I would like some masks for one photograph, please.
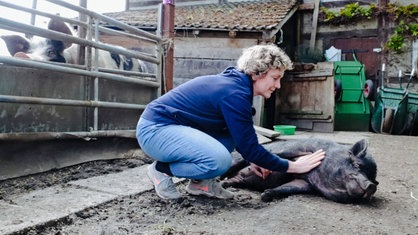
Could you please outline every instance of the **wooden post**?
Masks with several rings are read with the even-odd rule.
[[[312,25],[312,29],[310,41],[310,50],[312,50],[313,51],[315,47],[316,39],[317,26],[318,22],[319,6],[320,0],[315,0],[314,10],[313,12]]]
[[[174,5],[174,0],[163,0],[162,9],[162,16],[161,35],[163,39],[166,43],[165,49],[164,64],[164,78],[163,76],[165,88],[163,92],[167,92],[173,88],[173,80],[174,48],[174,12],[175,8]]]

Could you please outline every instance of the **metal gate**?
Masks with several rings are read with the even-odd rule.
[[[0,128],[0,140],[27,139],[48,139],[67,138],[72,135],[77,138],[112,136],[132,137],[140,114],[148,102],[161,95],[164,45],[162,38],[151,33],[138,29],[82,7],[73,5],[61,0],[46,0],[52,3],[79,13],[78,19],[71,19],[30,8],[26,8],[0,0],[0,5],[38,16],[61,20],[77,28],[79,35],[73,36],[10,20],[0,17],[0,28],[22,33],[44,37],[80,45],[79,56],[79,65],[37,61],[5,56],[0,57]],[[149,72],[136,72],[110,69],[98,67],[98,49],[142,60],[147,64]],[[125,48],[100,41],[101,35],[119,35],[138,41],[138,45],[146,45],[147,50],[140,51]],[[112,28],[102,26],[111,24]]]

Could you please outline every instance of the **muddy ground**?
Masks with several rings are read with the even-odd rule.
[[[246,190],[232,189],[236,196],[231,200],[222,200],[188,196],[175,201],[162,200],[152,191],[128,197],[122,197],[110,202],[72,215],[59,221],[21,231],[21,234],[203,234],[398,234],[418,234],[418,137],[398,136],[371,134],[369,150],[374,156],[378,166],[378,174],[377,179],[380,183],[377,192],[368,204],[344,204],[336,203],[314,195],[297,195],[267,203],[261,202],[259,193]],[[11,200],[15,196],[29,191],[103,174],[114,173],[152,162],[138,150],[125,159],[92,162],[40,174],[8,180],[0,181],[0,199]],[[184,183],[180,182],[179,189],[184,192]]]

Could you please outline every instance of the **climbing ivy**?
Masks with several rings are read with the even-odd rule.
[[[398,5],[390,3],[388,6],[387,12],[393,17],[396,19],[394,20],[402,20],[400,19],[407,21],[407,22],[416,21],[416,20],[418,16],[418,5],[410,4],[406,6]]]
[[[384,9],[380,9],[374,4],[360,6],[358,2],[347,4],[337,12],[321,6],[321,16],[320,18],[321,22],[329,24],[337,25],[353,23],[363,20],[367,20],[379,15],[380,14],[388,14],[391,19],[398,24],[394,32],[390,37],[386,45],[387,48],[399,53],[402,52],[405,45],[405,39],[418,39],[418,5],[412,4],[405,6],[394,4],[388,4],[388,7]]]
[[[386,47],[387,47],[399,53],[403,51],[403,48],[405,44],[404,41],[404,37],[401,35],[394,33],[396,34],[392,35],[386,45]]]
[[[336,12],[328,9],[329,8],[321,7],[321,13],[325,14],[324,15],[322,21],[326,23],[333,24],[338,24],[351,23],[356,21],[357,20],[367,19],[371,19],[377,10],[377,8],[375,4],[371,4],[367,6],[364,7],[360,6],[358,2],[348,4],[343,7],[340,11]]]
[[[395,29],[394,34],[390,37],[388,42],[386,43],[386,47],[398,53],[402,52],[405,45],[405,39],[409,39],[413,40],[418,39],[418,5],[411,4],[406,6],[401,6],[394,4],[389,4],[387,11],[394,21],[398,23],[397,27]]]
[[[413,40],[418,39],[418,23],[413,23],[407,24],[402,21],[401,22],[395,29],[395,33],[391,36],[389,40],[386,44],[386,47],[393,50],[398,53],[404,52],[403,51],[403,49],[405,44],[404,42],[406,38],[409,38]]]

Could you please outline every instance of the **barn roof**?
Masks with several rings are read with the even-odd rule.
[[[280,29],[282,26],[296,10],[298,6],[298,0],[270,0],[268,1],[259,1],[241,2],[218,4],[211,4],[188,6],[175,6],[175,29],[181,29],[221,30],[252,31],[260,31]],[[109,13],[104,14],[120,21],[139,28],[149,28],[156,29],[158,20],[158,9],[145,9],[139,10]]]

